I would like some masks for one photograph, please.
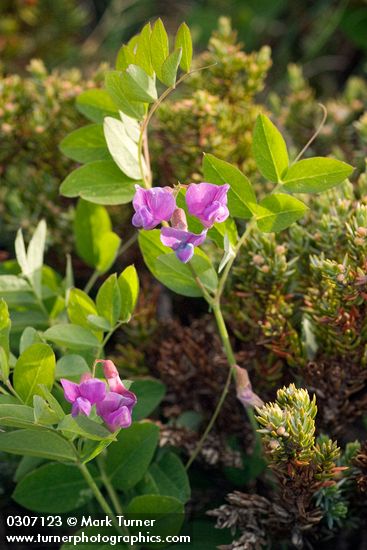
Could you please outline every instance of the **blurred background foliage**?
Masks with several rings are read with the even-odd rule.
[[[234,26],[239,32],[239,39],[245,43],[247,50],[257,49],[266,43],[274,51],[272,81],[279,82],[283,80],[286,66],[291,62],[303,63],[306,77],[314,79],[322,89],[332,91],[350,74],[363,71],[366,63],[367,45],[366,35],[367,21],[367,5],[365,0],[319,0],[315,2],[295,2],[290,0],[172,0],[168,2],[161,0],[64,0],[58,3],[51,0],[2,0],[0,7],[0,55],[4,70],[9,71],[26,67],[32,57],[41,57],[49,68],[65,64],[72,66],[89,63],[93,65],[103,60],[112,61],[118,47],[140,29],[147,20],[162,16],[168,29],[176,29],[181,20],[186,20],[192,30],[197,51],[204,49],[220,15],[230,16]]]

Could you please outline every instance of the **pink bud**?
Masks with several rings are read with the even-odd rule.
[[[264,403],[259,396],[252,391],[252,386],[246,369],[241,368],[237,365],[235,365],[236,375],[236,381],[237,397],[245,407],[251,406],[252,407],[263,407]]]
[[[99,362],[103,364],[103,369],[105,377],[107,380],[110,390],[111,391],[121,395],[124,395],[127,391],[123,383],[120,378],[119,373],[114,363],[110,360],[102,360]]]
[[[171,224],[173,228],[185,231],[187,231],[188,227],[187,222],[185,211],[181,208],[176,208],[174,212],[173,213],[171,220]]]
[[[107,380],[111,378],[118,377],[119,373],[116,367],[112,361],[110,360],[100,360],[102,361],[98,361],[103,364],[103,368],[104,374]]]

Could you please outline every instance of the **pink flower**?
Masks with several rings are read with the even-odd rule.
[[[191,232],[170,227],[163,227],[161,230],[161,242],[166,246],[174,250],[176,256],[181,262],[186,263],[191,259],[194,253],[194,247],[198,246],[204,242],[207,234],[207,230],[203,230],[199,235]]]
[[[228,219],[229,213],[227,206],[227,193],[230,187],[227,183],[221,186],[203,182],[198,184],[190,184],[186,193],[186,201],[189,213],[200,220],[204,227],[208,228],[212,227],[215,223],[220,223]]]
[[[104,421],[111,432],[113,432],[120,428],[127,428],[131,425],[132,419],[131,417],[133,408],[136,403],[136,398],[134,394],[125,390],[127,392],[123,395],[112,391],[110,391],[103,400],[96,404],[97,413]]]
[[[66,400],[72,403],[72,416],[74,417],[80,414],[87,416],[89,416],[93,405],[103,400],[106,394],[106,386],[104,382],[97,379],[82,377],[81,383],[77,384],[65,379],[61,379],[60,381],[64,390],[64,395]]]
[[[132,223],[135,227],[142,228],[149,230],[153,229],[163,221],[169,221],[176,207],[175,199],[170,188],[162,188],[158,187],[150,189],[145,189],[136,184],[136,192],[133,201],[133,206],[135,210],[135,213],[132,219]]]

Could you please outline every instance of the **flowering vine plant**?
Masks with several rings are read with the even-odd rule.
[[[116,260],[137,239],[146,265],[156,279],[173,291],[185,296],[203,298],[214,315],[228,362],[228,376],[214,412],[186,466],[186,471],[195,459],[213,426],[229,390],[232,377],[236,380],[238,397],[245,406],[254,431],[259,429],[252,406],[262,407],[261,399],[252,388],[247,372],[238,367],[222,312],[222,296],[228,282],[232,266],[244,242],[250,238],[255,224],[261,232],[280,232],[301,219],[307,210],[307,194],[322,192],[341,183],[352,174],[353,168],[340,160],[320,157],[301,159],[309,144],[294,159],[290,159],[286,142],[278,129],[265,114],[259,114],[253,132],[253,154],[259,172],[270,193],[257,193],[249,179],[237,167],[210,154],[203,155],[201,183],[178,184],[172,189],[155,180],[151,169],[149,149],[149,123],[164,99],[195,71],[204,71],[205,67],[192,68],[192,43],[189,29],[184,23],[178,29],[172,50],[162,20],[157,20],[152,28],[150,22],[119,51],[115,69],[106,73],[104,89],[89,89],[78,96],[77,107],[92,122],[65,137],[60,146],[63,153],[80,164],[61,184],[63,196],[78,198],[74,226],[75,243],[79,257],[94,270],[84,290],[75,288],[70,258],[66,264],[65,278],[61,277],[42,262],[47,228],[40,222],[27,250],[20,230],[15,245],[17,259],[0,278],[0,297],[5,298],[0,307],[0,362],[1,368],[0,425],[6,428],[0,435],[0,450],[23,455],[14,499],[33,510],[51,512],[52,506],[43,490],[42,499],[34,497],[30,488],[49,485],[46,481],[54,477],[75,479],[81,501],[66,495],[62,511],[77,508],[94,495],[102,509],[113,518],[114,513],[167,514],[170,518],[170,535],[181,528],[184,505],[190,494],[187,474],[179,458],[171,452],[156,453],[160,429],[153,423],[141,421],[158,405],[164,394],[162,384],[153,380],[122,382],[112,361],[104,359],[106,346],[113,333],[133,315],[138,292],[138,278],[134,266],[129,266],[120,274],[107,275]],[[105,206],[131,203],[134,209],[132,224],[139,233],[124,243],[114,231]],[[32,328],[24,313],[24,302],[32,305],[34,317]],[[105,277],[94,299],[89,294],[100,276]],[[95,460],[97,470],[88,469],[87,463]],[[11,316],[17,320],[11,331]],[[36,466],[28,457],[37,458]]]

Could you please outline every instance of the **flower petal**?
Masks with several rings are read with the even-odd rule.
[[[104,382],[100,380],[96,379],[90,379],[80,384],[79,387],[81,397],[86,398],[92,405],[104,399],[106,394],[106,386]]]
[[[183,245],[176,249],[175,254],[176,256],[181,262],[186,263],[190,261],[194,254],[194,245],[190,243],[188,243]]]
[[[64,392],[64,396],[67,401],[71,403],[75,403],[73,402],[80,396],[79,385],[66,379],[60,379],[60,382],[63,388]]]
[[[131,425],[132,419],[130,410],[126,406],[122,406],[122,407],[106,416],[104,420],[109,430],[113,432],[120,428],[127,428]]]
[[[89,416],[91,411],[92,406],[89,400],[85,398],[81,397],[78,397],[75,401],[72,406],[72,413],[71,413],[73,417],[78,416],[76,415],[81,414],[85,416]]]

